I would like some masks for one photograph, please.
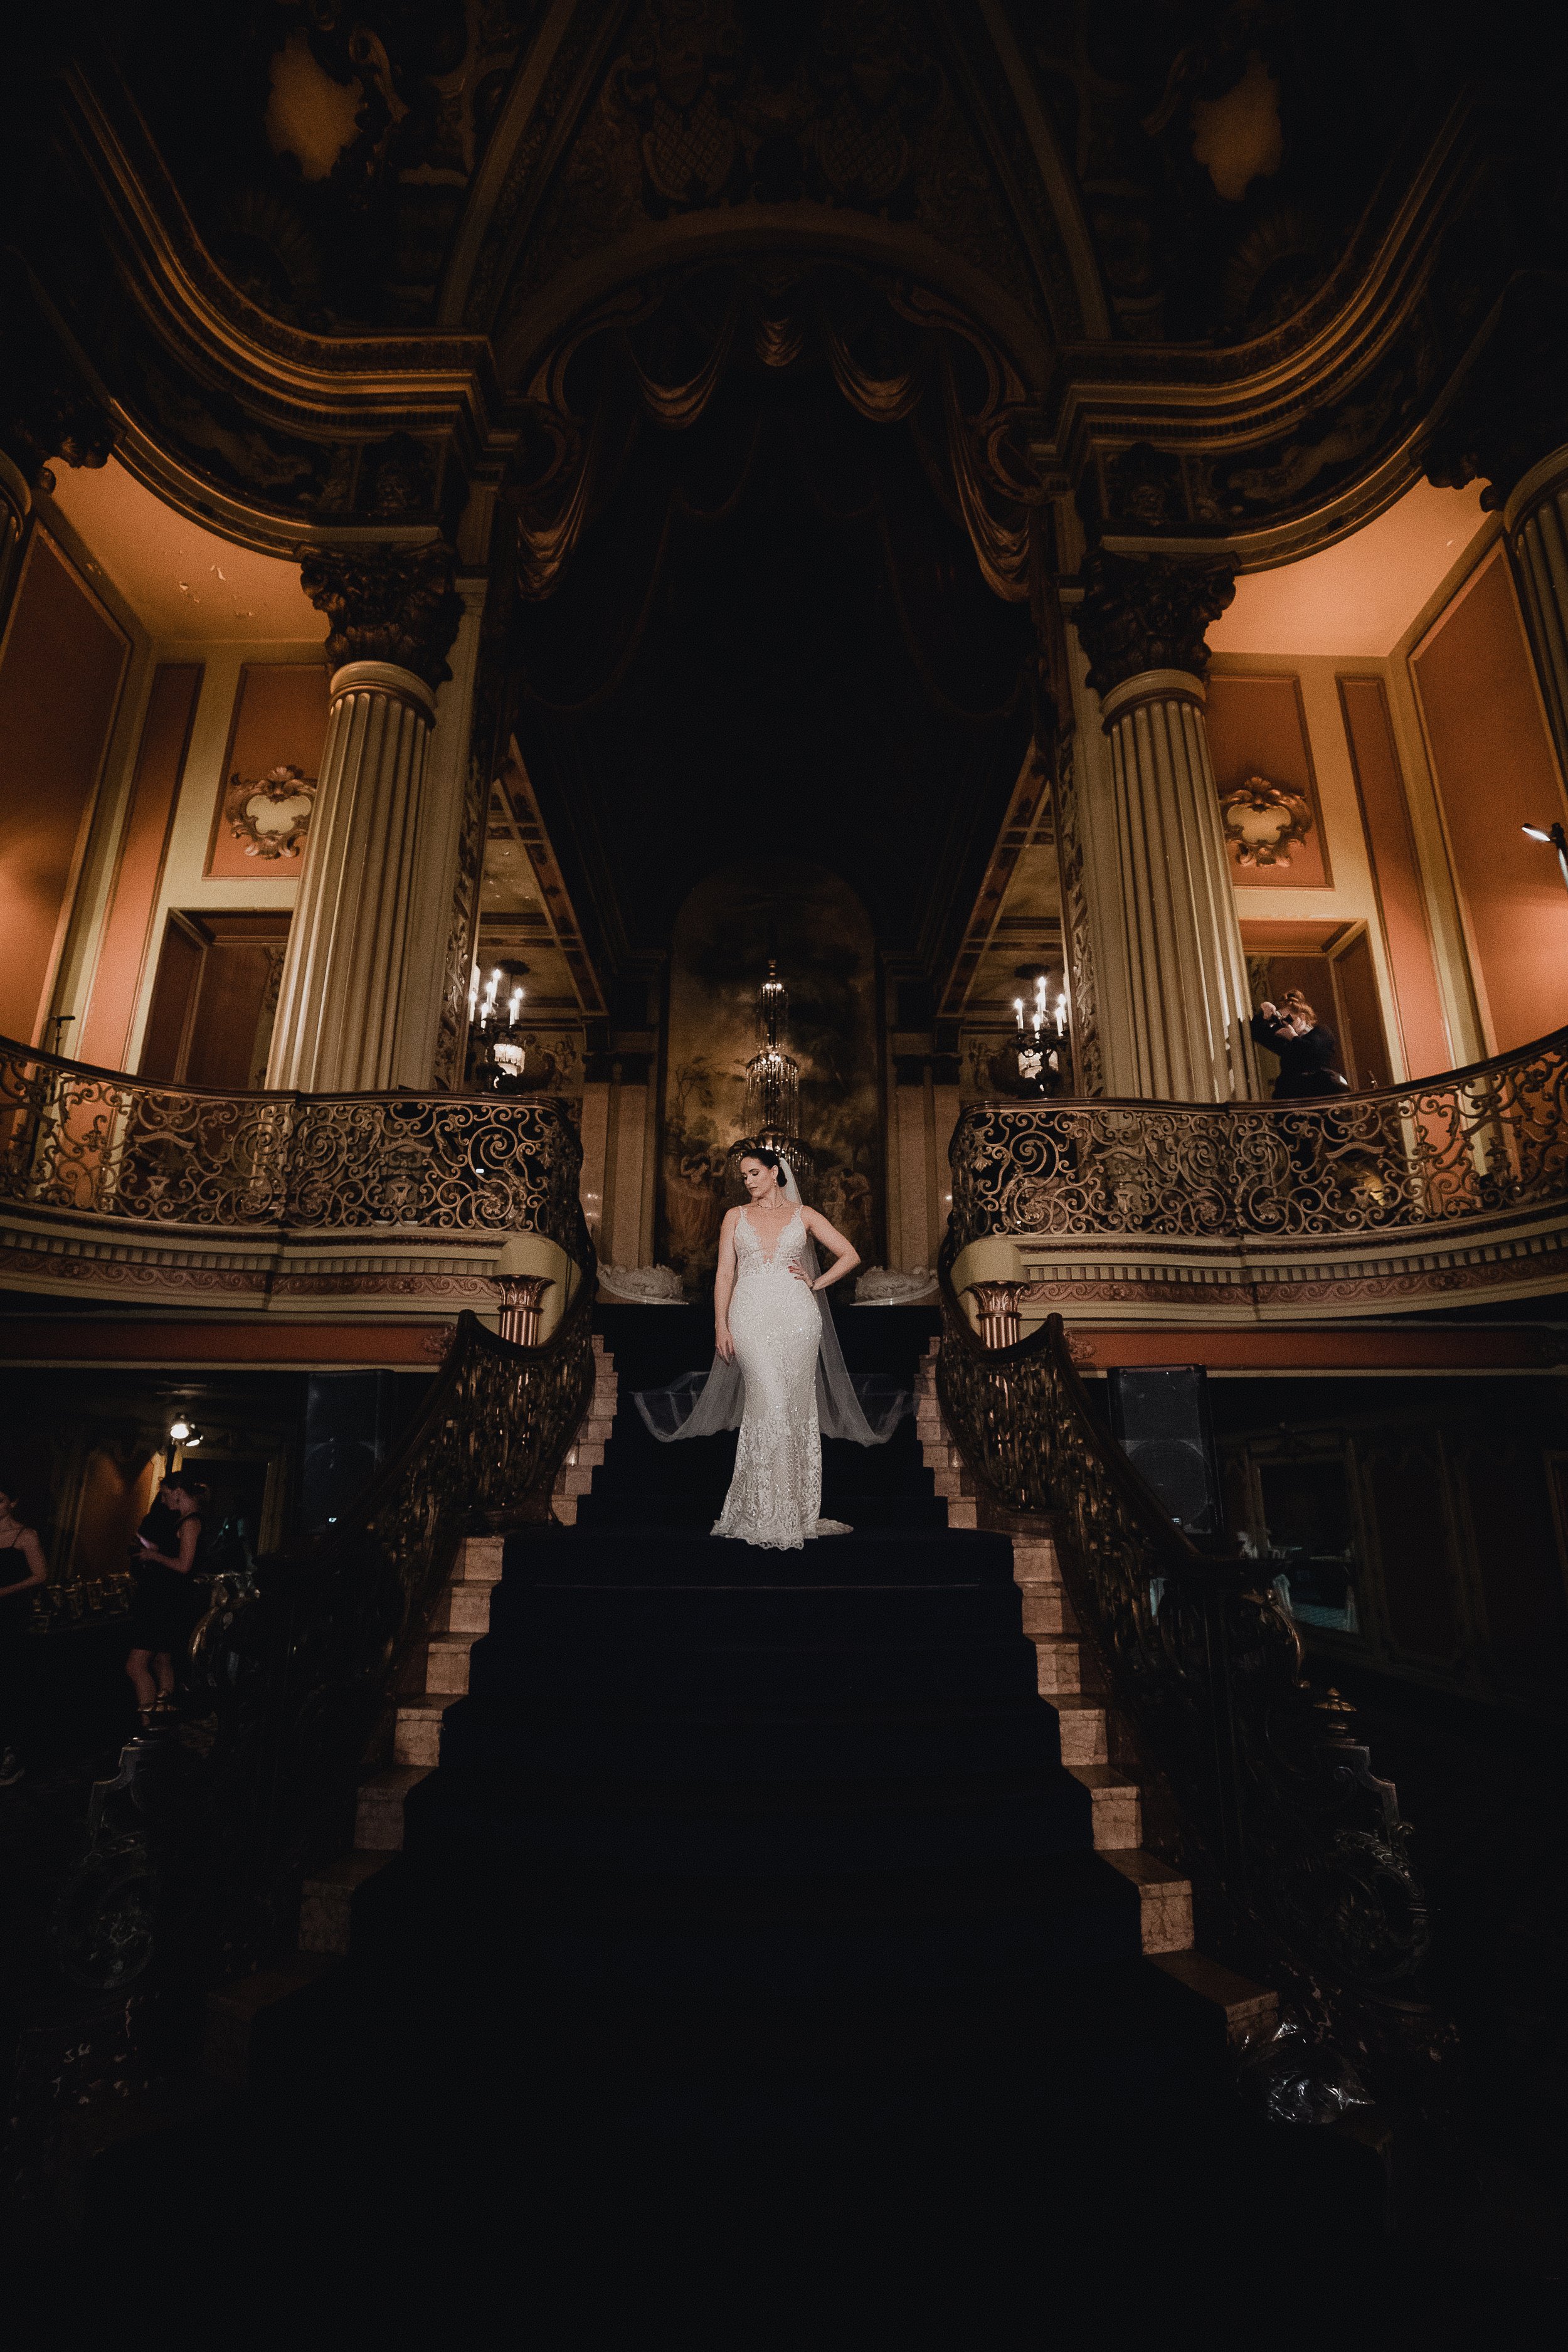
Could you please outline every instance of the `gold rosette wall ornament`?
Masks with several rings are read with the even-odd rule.
[[[245,845],[244,855],[270,860],[301,855],[309,831],[319,781],[292,765],[281,765],[254,782],[233,774],[226,795],[225,818],[234,837]]]

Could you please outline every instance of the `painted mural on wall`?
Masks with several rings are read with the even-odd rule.
[[[738,1195],[729,1164],[730,1147],[744,1135],[745,1066],[758,1047],[756,997],[772,955],[790,992],[787,1046],[800,1065],[799,1131],[814,1160],[807,1196],[854,1244],[868,1265],[879,1256],[883,1202],[876,1030],[874,941],[868,919],[848,885],[825,869],[801,861],[773,859],[738,864],[699,883],[682,907],[673,934],[661,1140],[658,1255],[696,1289],[712,1277],[723,1211]]]

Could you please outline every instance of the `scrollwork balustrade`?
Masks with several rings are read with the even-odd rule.
[[[1351,1986],[1382,1986],[1407,1980],[1428,1948],[1426,1904],[1411,1867],[1394,1787],[1375,1777],[1346,1703],[1305,1683],[1300,1638],[1272,1591],[1244,1559],[1200,1554],[1173,1525],[1157,1497],[1099,1424],[1072,1361],[1060,1316],[1009,1349],[988,1348],[973,1330],[952,1285],[952,1239],[941,1265],[943,1318],[937,1385],[945,1422],[984,1495],[1004,1512],[1048,1519],[1077,1615],[1116,1713],[1173,1798],[1176,1843],[1170,1858],[1211,1875],[1270,1940],[1309,1968]]]
[[[1099,1100],[1048,1104],[977,1103],[962,1113],[952,1141],[952,1228],[961,1245],[992,1235],[1265,1241],[1396,1233],[1568,1202],[1568,1029],[1464,1071],[1377,1092],[1279,1104],[1194,1104]]]
[[[0,1197],[45,1209],[143,1224],[262,1233],[300,1228],[531,1230],[572,1251],[574,1240],[580,1150],[563,1104],[544,1097],[225,1095],[195,1088],[153,1086],[0,1041]]]

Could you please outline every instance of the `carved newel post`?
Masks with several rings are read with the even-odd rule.
[[[1258,1093],[1248,1028],[1250,1000],[1204,717],[1208,656],[1204,633],[1235,594],[1230,566],[1100,553],[1086,562],[1084,596],[1075,618],[1090,665],[1087,682],[1099,695],[1111,757],[1121,907],[1130,984],[1131,1048],[1137,1093],[1145,1098],[1221,1101]]]
[[[414,549],[302,550],[301,580],[308,596],[331,621],[326,650],[332,663],[328,731],[299,898],[289,934],[267,1078],[268,1087],[331,1092],[387,1090],[395,1081],[399,1024],[406,996],[421,977],[410,968],[419,950],[413,926],[420,811],[437,687],[451,675],[447,661],[461,617],[450,550],[438,542]]]

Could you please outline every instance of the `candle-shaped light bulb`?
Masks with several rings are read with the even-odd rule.
[[[520,983],[514,989],[509,1003],[509,1026],[515,1026],[519,1019],[524,992]]]
[[[475,1019],[478,1011],[480,983],[480,974],[477,962],[472,965],[468,998],[468,1016],[471,1023]]]
[[[1021,1031],[1023,1026],[1024,1010],[1024,1003],[1022,998],[1017,998],[1013,1001],[1017,1024]]]
[[[1058,995],[1055,1007],[1057,1034],[1059,1037],[1065,1035],[1065,1023],[1066,1003],[1065,992]]]

